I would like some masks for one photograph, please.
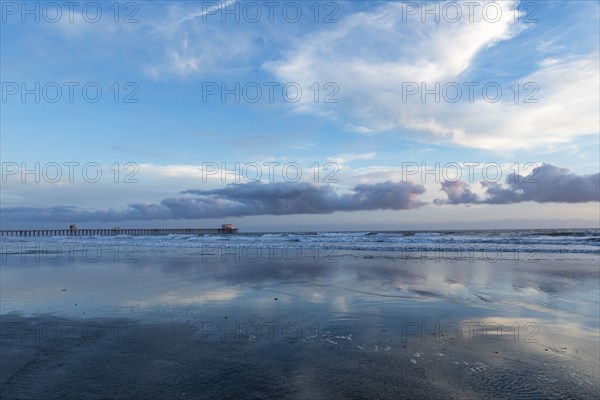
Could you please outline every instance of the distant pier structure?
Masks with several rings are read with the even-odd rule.
[[[32,230],[0,230],[0,236],[5,237],[22,237],[45,236],[106,236],[129,235],[159,235],[182,234],[188,234],[192,235],[197,234],[232,234],[238,232],[238,228],[231,224],[224,224],[219,228],[127,228],[113,227],[115,228],[90,229],[86,228],[82,229],[78,229],[76,225],[72,224],[68,229],[54,229]]]

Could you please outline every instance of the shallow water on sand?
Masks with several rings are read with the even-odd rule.
[[[2,398],[298,398],[313,399],[360,398],[597,398],[600,393],[599,314],[600,261],[598,254],[504,253],[498,257],[473,253],[466,256],[423,252],[398,257],[396,252],[345,252],[295,255],[203,251],[195,248],[143,247],[133,251],[106,245],[98,255],[77,251],[37,252],[3,255],[0,282]]]

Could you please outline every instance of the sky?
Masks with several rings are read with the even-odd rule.
[[[399,2],[393,1],[225,1],[53,2],[1,1],[0,220],[2,229],[84,227],[213,227],[232,222],[243,231],[458,229],[600,227],[600,4],[596,1]]]

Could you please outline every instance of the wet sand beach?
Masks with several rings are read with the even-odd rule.
[[[368,253],[347,250],[326,258],[265,256],[251,258],[237,254],[150,247],[116,258],[109,247],[95,259],[78,253],[51,259],[51,255],[21,254],[4,255],[1,273],[1,398],[66,398],[89,399],[112,398],[159,398],[239,399],[252,398],[329,399],[360,398],[596,398],[600,392],[599,317],[599,262],[597,254],[537,254],[533,257],[506,253],[500,258],[442,256],[425,253],[410,257],[392,252]]]

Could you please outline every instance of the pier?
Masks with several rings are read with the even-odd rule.
[[[68,229],[18,230],[0,230],[0,236],[5,237],[27,237],[50,236],[95,236],[140,235],[160,235],[183,234],[196,235],[209,234],[228,234],[237,233],[239,229],[230,224],[226,224],[219,228],[206,229],[190,228],[123,228],[117,227],[113,228],[93,229],[79,229],[73,225]]]

